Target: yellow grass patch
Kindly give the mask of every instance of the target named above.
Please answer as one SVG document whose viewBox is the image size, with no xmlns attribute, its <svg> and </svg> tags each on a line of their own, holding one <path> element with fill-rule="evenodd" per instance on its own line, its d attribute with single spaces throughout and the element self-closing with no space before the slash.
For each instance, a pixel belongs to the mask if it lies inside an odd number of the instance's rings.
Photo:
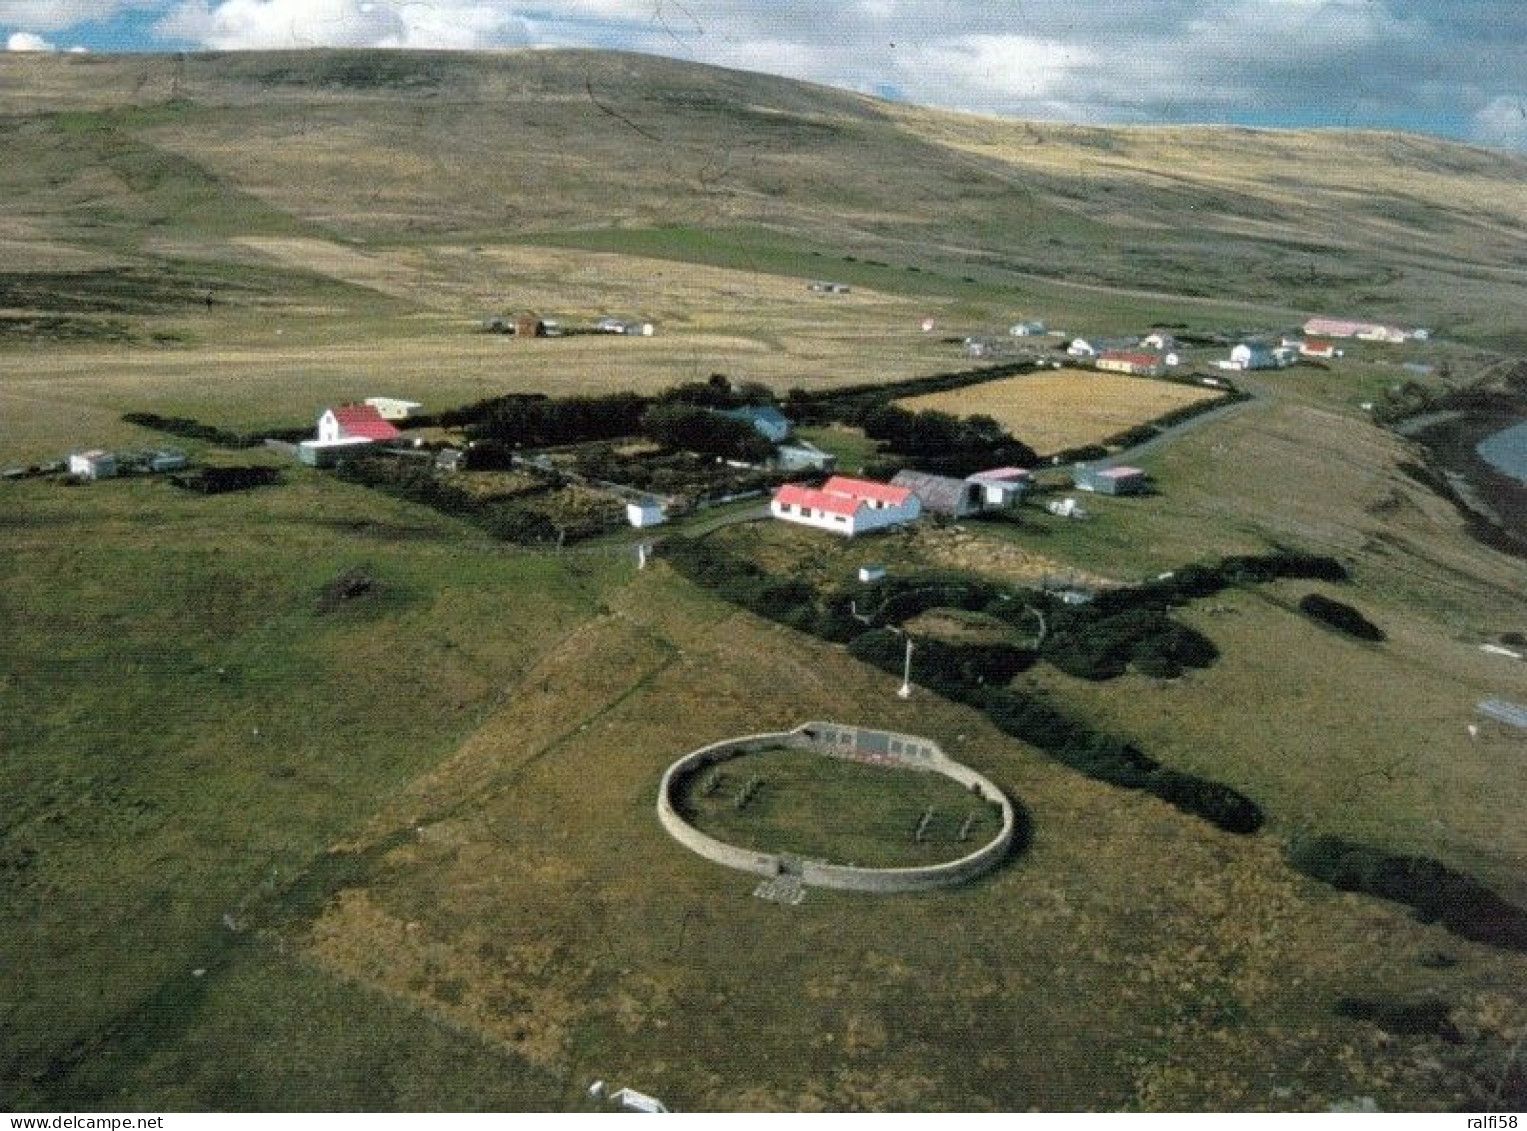
<svg viewBox="0 0 1527 1131">
<path fill-rule="evenodd" d="M 1096 442 L 1182 407 L 1219 397 L 1218 392 L 1143 378 L 1085 370 L 1065 369 L 1058 371 L 1017 376 L 962 389 L 915 397 L 896 402 L 902 407 L 915 411 L 938 410 L 961 416 L 988 414 L 1041 454 Z"/>
</svg>

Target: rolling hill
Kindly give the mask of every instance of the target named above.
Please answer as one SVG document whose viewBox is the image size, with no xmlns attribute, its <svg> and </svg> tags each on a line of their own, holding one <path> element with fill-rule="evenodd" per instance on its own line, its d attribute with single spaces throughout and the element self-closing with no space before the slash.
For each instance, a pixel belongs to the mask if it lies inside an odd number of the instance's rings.
<svg viewBox="0 0 1527 1131">
<path fill-rule="evenodd" d="M 1040 297 L 1085 308 L 1089 284 L 1311 312 L 1355 310 L 1436 327 L 1453 337 L 1491 346 L 1521 345 L 1527 260 L 1527 164 L 1521 158 L 1421 137 L 1377 133 L 1206 128 L 1088 128 L 927 111 L 795 81 L 649 57 L 577 50 L 476 55 L 318 51 L 148 57 L 10 57 L 0 60 L 0 138 L 11 157 L 0 177 L 8 205 L 0 245 L 11 271 L 122 262 L 246 263 L 253 253 L 230 243 L 236 236 L 301 235 L 381 246 L 534 240 L 804 272 L 809 251 L 897 268 L 863 280 L 920 294 L 929 274 L 964 283 L 970 298 L 1006 304 Z"/>
</svg>

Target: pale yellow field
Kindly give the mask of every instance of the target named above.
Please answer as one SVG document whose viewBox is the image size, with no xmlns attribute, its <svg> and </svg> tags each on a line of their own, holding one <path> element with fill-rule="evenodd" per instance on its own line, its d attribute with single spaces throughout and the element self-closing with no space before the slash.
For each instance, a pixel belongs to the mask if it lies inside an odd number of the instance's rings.
<svg viewBox="0 0 1527 1131">
<path fill-rule="evenodd" d="M 1218 392 L 1143 378 L 1085 370 L 1067 369 L 1017 376 L 964 389 L 909 398 L 896 403 L 910 410 L 938 410 L 961 416 L 990 415 L 1014 435 L 1042 454 L 1093 443 L 1182 407 L 1221 396 Z"/>
<path fill-rule="evenodd" d="M 718 373 L 779 388 L 898 379 L 960 367 L 964 360 L 918 326 L 927 304 L 864 290 L 829 298 L 809 293 L 802 279 L 627 256 L 511 246 L 369 249 L 314 239 L 247 239 L 239 243 L 270 262 L 343 280 L 425 309 L 391 318 L 356 309 L 260 302 L 220 309 L 214 320 L 195 314 L 165 316 L 153 324 L 188 336 L 187 345 L 75 345 L 0 354 L 0 460 L 40 460 L 83 445 L 145 442 L 152 437 L 117 421 L 121 413 L 136 410 L 188 416 L 235 429 L 301 425 L 335 401 L 389 394 L 422 401 L 433 411 L 505 393 L 594 394 L 628 390 L 648 393 Z M 651 319 L 658 328 L 653 338 L 594 335 L 526 340 L 478 331 L 484 316 L 531 309 L 573 325 L 590 324 L 603 314 Z"/>
</svg>

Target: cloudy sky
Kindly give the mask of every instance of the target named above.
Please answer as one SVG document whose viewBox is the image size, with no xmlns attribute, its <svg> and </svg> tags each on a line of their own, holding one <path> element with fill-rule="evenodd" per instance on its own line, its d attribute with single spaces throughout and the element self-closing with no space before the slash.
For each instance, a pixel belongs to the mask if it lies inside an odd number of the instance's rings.
<svg viewBox="0 0 1527 1131">
<path fill-rule="evenodd" d="M 1022 117 L 1092 122 L 1222 122 L 1274 126 L 1320 125 L 1409 129 L 1527 152 L 1527 0 L 818 0 L 546 0 L 524 4 L 511 0 L 0 0 L 0 36 L 11 50 L 143 51 L 358 46 L 476 49 L 567 46 L 620 48 L 786 75 L 918 103 Z"/>
</svg>

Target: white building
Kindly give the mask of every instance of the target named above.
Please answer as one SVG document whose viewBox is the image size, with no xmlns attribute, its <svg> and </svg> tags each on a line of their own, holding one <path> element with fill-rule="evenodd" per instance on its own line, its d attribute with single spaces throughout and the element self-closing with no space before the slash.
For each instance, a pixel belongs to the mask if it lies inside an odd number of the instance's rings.
<svg viewBox="0 0 1527 1131">
<path fill-rule="evenodd" d="M 663 504 L 655 499 L 645 499 L 638 502 L 631 502 L 626 505 L 626 517 L 631 526 L 641 528 L 663 524 L 666 520 Z"/>
<path fill-rule="evenodd" d="M 112 453 L 96 449 L 78 453 L 71 453 L 68 460 L 68 469 L 70 474 L 85 479 L 93 480 L 114 477 L 117 472 L 116 460 Z"/>
<path fill-rule="evenodd" d="M 1035 320 L 1016 323 L 1009 328 L 1009 335 L 1016 337 L 1039 336 L 1046 334 L 1046 327 L 1044 322 Z"/>
<path fill-rule="evenodd" d="M 777 491 L 771 503 L 771 514 L 778 519 L 824 529 L 848 537 L 874 530 L 899 526 L 917 519 L 921 514 L 921 503 L 910 490 L 872 481 L 834 475 L 819 490 L 788 483 Z"/>
<path fill-rule="evenodd" d="M 1075 338 L 1068 346 L 1066 351 L 1069 356 L 1083 358 L 1089 358 L 1096 357 L 1100 351 L 1093 345 L 1083 338 Z"/>
<path fill-rule="evenodd" d="M 376 409 L 382 419 L 390 421 L 408 419 L 419 414 L 424 406 L 418 402 L 388 397 L 367 397 L 363 403 Z"/>
<path fill-rule="evenodd" d="M 1229 368 L 1244 370 L 1267 369 L 1278 367 L 1272 351 L 1264 342 L 1246 342 L 1237 345 L 1230 351 Z"/>
<path fill-rule="evenodd" d="M 986 508 L 997 509 L 1006 508 L 1016 505 L 1033 486 L 1032 475 L 1028 470 L 1014 467 L 1003 467 L 975 473 L 967 478 L 967 482 L 979 486 L 983 492 L 983 504 Z"/>
</svg>

